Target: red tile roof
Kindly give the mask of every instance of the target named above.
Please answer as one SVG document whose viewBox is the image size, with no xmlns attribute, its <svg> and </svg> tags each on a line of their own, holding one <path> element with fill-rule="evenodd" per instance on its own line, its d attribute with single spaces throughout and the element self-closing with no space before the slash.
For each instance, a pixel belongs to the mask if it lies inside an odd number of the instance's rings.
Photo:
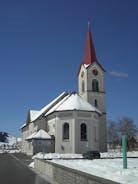
<svg viewBox="0 0 138 184">
<path fill-rule="evenodd" d="M 81 63 L 79 67 L 78 73 L 78 75 L 81 67 L 81 65 L 87 66 L 85 65 L 89 66 L 95 62 L 101 67 L 103 71 L 105 71 L 104 69 L 98 61 L 97 59 L 95 50 L 93 41 L 92 36 L 91 30 L 90 28 L 90 24 L 88 21 L 88 30 L 87 34 L 86 43 L 84 55 L 84 59 Z"/>
<path fill-rule="evenodd" d="M 93 41 L 90 27 L 90 23 L 88 21 L 88 30 L 87 34 L 86 45 L 85 49 L 84 56 L 83 64 L 88 64 L 86 65 L 91 64 L 96 61 L 97 61 L 96 54 Z"/>
</svg>

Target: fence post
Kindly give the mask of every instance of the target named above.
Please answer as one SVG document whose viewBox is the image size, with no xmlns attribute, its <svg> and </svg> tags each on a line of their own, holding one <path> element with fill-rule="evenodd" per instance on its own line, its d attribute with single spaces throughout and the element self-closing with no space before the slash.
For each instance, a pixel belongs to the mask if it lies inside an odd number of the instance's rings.
<svg viewBox="0 0 138 184">
<path fill-rule="evenodd" d="M 122 145 L 123 151 L 122 149 L 123 153 L 123 168 L 126 169 L 127 169 L 127 150 L 126 137 L 124 134 L 122 137 Z"/>
</svg>

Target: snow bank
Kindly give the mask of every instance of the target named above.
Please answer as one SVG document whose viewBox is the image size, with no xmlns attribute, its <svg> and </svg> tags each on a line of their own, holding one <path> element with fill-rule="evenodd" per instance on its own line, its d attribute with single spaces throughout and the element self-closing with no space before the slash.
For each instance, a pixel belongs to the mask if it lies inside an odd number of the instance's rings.
<svg viewBox="0 0 138 184">
<path fill-rule="evenodd" d="M 0 154 L 4 153 L 3 150 L 0 150 Z"/>
<path fill-rule="evenodd" d="M 69 154 L 71 153 L 67 154 L 69 153 L 65 154 L 51 153 L 46 153 L 48 154 L 44 153 L 39 153 L 37 154 L 32 157 L 33 159 L 37 158 L 42 159 L 71 159 L 71 158 L 73 159 L 77 158 L 75 159 L 82 158 L 82 155 L 80 154 Z"/>
<path fill-rule="evenodd" d="M 47 153 L 49 154 L 39 153 L 32 157 L 34 158 L 47 159 L 51 159 L 51 163 L 52 162 L 71 168 L 94 175 L 107 179 L 112 180 L 118 182 L 122 184 L 137 184 L 138 182 L 138 158 L 128 158 L 128 169 L 123 169 L 122 158 L 115 158 L 118 157 L 122 157 L 122 153 L 117 151 L 118 152 L 112 151 L 112 152 L 102 153 L 101 154 L 101 158 L 109 158 L 107 159 L 96 159 L 92 160 L 82 159 L 81 160 L 82 156 L 81 154 L 67 154 Z M 127 152 L 128 157 L 138 157 L 138 151 Z M 110 158 L 114 158 L 115 159 L 110 159 Z"/>
<path fill-rule="evenodd" d="M 11 150 L 5 149 L 1 149 L 0 152 L 0 154 L 7 153 L 20 153 L 22 151 L 17 149 Z"/>
<path fill-rule="evenodd" d="M 52 160 L 50 161 L 58 164 L 84 172 L 94 175 L 111 180 L 118 182 L 122 184 L 137 184 L 138 182 L 138 159 L 134 159 L 130 158 L 129 160 L 128 158 L 128 169 L 123 169 L 122 166 L 122 159 L 104 159 L 86 160 L 64 160 L 60 159 Z"/>
<path fill-rule="evenodd" d="M 29 167 L 34 168 L 34 162 L 31 162 L 29 165 Z"/>
<path fill-rule="evenodd" d="M 101 158 L 117 158 L 118 156 L 118 158 L 122 157 L 122 153 L 118 151 L 111 151 L 109 152 L 101 153 Z M 127 153 L 127 157 L 138 157 L 138 151 L 130 151 L 128 152 Z"/>
<path fill-rule="evenodd" d="M 22 151 L 17 149 L 15 150 L 8 150 L 8 153 L 20 153 Z"/>
<path fill-rule="evenodd" d="M 13 136 L 9 135 L 7 138 L 8 142 L 9 145 L 13 145 L 17 143 L 17 138 Z"/>
<path fill-rule="evenodd" d="M 82 154 L 72 154 L 68 153 L 64 154 L 52 153 L 44 153 L 40 152 L 42 153 L 38 153 L 32 157 L 33 159 L 37 158 L 42 159 L 73 159 L 77 158 L 75 159 L 83 158 Z M 118 158 L 122 157 L 122 153 L 121 152 L 117 152 L 113 151 L 111 152 L 101 153 L 101 158 L 115 158 L 119 157 Z M 138 157 L 138 151 L 134 151 L 130 152 L 127 152 L 127 156 L 130 157 Z"/>
</svg>

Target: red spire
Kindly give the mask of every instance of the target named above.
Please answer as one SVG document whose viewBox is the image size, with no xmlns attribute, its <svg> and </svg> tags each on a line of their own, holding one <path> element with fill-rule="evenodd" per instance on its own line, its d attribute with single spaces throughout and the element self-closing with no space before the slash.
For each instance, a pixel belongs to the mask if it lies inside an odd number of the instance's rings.
<svg viewBox="0 0 138 184">
<path fill-rule="evenodd" d="M 88 29 L 86 43 L 85 51 L 84 55 L 84 59 L 83 64 L 91 64 L 95 61 L 97 61 L 95 50 L 93 42 L 92 37 L 90 26 L 90 24 L 88 21 Z"/>
</svg>

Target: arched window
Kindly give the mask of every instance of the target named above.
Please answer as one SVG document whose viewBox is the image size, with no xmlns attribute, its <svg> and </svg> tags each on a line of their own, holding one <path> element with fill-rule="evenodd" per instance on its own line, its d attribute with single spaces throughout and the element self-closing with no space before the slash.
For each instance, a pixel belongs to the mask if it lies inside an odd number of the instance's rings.
<svg viewBox="0 0 138 184">
<path fill-rule="evenodd" d="M 86 91 L 85 90 L 85 87 L 84 80 L 82 80 L 82 92 Z"/>
<path fill-rule="evenodd" d="M 63 139 L 69 139 L 69 124 L 68 123 L 64 123 L 63 128 Z"/>
<path fill-rule="evenodd" d="M 94 102 L 94 106 L 97 107 L 98 107 L 98 102 L 95 98 Z"/>
<path fill-rule="evenodd" d="M 92 82 L 92 90 L 96 92 L 100 91 L 99 90 L 99 84 L 97 80 L 95 78 Z"/>
<path fill-rule="evenodd" d="M 82 129 L 80 130 L 81 136 L 81 140 L 84 141 L 82 140 L 87 140 L 87 125 L 84 123 L 82 123 L 80 128 Z"/>
</svg>

